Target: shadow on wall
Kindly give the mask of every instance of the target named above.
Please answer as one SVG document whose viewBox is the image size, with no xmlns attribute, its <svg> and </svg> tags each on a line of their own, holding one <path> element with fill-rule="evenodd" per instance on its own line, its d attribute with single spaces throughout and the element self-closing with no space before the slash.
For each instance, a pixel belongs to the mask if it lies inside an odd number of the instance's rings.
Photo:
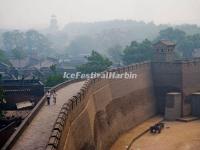
<svg viewBox="0 0 200 150">
<path fill-rule="evenodd" d="M 87 80 L 77 95 L 72 97 L 69 101 L 69 103 L 64 104 L 56 121 L 48 144 L 46 149 L 54 149 L 77 150 L 107 150 L 113 143 L 122 133 L 139 124 L 145 120 L 155 115 L 156 110 L 151 71 L 151 64 L 148 62 L 143 62 L 145 63 L 136 64 L 123 68 L 116 69 L 110 71 L 118 73 L 129 72 L 133 72 L 138 74 L 138 79 L 110 79 L 108 80 L 99 78 L 95 79 Z"/>
</svg>

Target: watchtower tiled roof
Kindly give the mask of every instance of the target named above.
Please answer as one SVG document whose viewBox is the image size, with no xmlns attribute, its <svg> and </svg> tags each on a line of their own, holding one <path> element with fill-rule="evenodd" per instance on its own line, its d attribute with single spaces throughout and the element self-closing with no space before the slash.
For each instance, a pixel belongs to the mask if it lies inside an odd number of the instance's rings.
<svg viewBox="0 0 200 150">
<path fill-rule="evenodd" d="M 173 42 L 169 40 L 161 40 L 154 44 L 155 45 L 160 44 L 160 43 L 165 45 L 168 46 L 173 46 L 177 45 Z"/>
</svg>

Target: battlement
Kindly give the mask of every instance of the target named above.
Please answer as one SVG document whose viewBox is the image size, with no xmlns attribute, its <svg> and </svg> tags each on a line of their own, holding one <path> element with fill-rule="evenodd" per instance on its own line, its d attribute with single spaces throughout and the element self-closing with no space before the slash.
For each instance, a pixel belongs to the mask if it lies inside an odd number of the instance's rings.
<svg viewBox="0 0 200 150">
<path fill-rule="evenodd" d="M 151 77 L 151 62 L 144 62 L 131 65 L 124 67 L 113 69 L 108 70 L 108 72 L 124 73 L 125 72 L 140 72 L 140 79 L 135 81 L 131 80 L 124 79 L 120 80 L 116 80 L 112 79 L 108 80 L 100 78 L 90 79 L 86 80 L 84 84 L 78 93 L 68 100 L 68 102 L 63 105 L 56 121 L 53 128 L 52 133 L 47 146 L 47 149 L 51 149 L 53 147 L 57 149 L 64 147 L 71 150 L 75 149 L 79 149 L 84 147 L 88 145 L 98 147 L 102 147 L 96 149 L 103 149 L 107 148 L 115 141 L 118 136 L 118 134 L 127 130 L 153 115 L 155 114 L 155 104 L 154 99 L 152 93 L 153 88 Z M 127 114 L 126 118 L 125 116 L 119 120 L 115 116 L 115 112 L 110 111 L 119 109 L 119 106 L 122 110 L 118 113 Z M 134 118 L 142 117 L 138 120 L 130 123 L 127 123 L 125 127 L 123 121 L 128 120 L 128 115 L 130 118 L 130 114 Z M 144 101 L 143 104 L 136 101 L 137 97 L 140 97 L 141 101 Z M 147 103 L 146 109 L 140 109 L 144 103 Z M 116 127 L 113 123 L 117 120 L 120 127 Z M 138 108 L 132 109 L 133 105 L 138 105 Z M 77 141 L 76 138 L 81 137 L 82 141 Z M 105 128 L 100 127 L 96 124 L 102 124 Z M 97 140 L 97 138 L 101 138 L 101 134 L 105 138 Z M 130 95 L 127 99 L 122 97 Z M 131 101 L 132 105 L 127 105 Z M 120 90 L 123 86 L 124 91 Z M 84 128 L 88 131 L 84 131 L 83 127 Z M 115 133 L 110 131 L 115 130 Z M 103 142 L 103 145 L 98 142 Z M 68 142 L 72 140 L 75 142 Z M 115 103 L 116 100 L 119 103 Z M 108 116 L 105 118 L 102 116 Z M 82 125 L 82 128 L 78 127 Z M 134 116 L 137 114 L 139 116 Z M 134 98 L 130 98 L 133 96 Z M 134 111 L 135 113 L 131 112 Z"/>
<path fill-rule="evenodd" d="M 200 89 L 200 81 L 199 77 L 200 71 L 199 59 L 195 59 L 191 60 L 187 60 L 164 62 L 146 62 L 138 63 L 123 67 L 108 70 L 105 72 L 115 72 L 121 74 L 128 72 L 138 74 L 138 79 L 111 79 L 97 78 L 85 80 L 84 84 L 78 92 L 70 98 L 66 98 L 66 103 L 64 103 L 57 118 L 52 120 L 56 120 L 53 127 L 46 149 L 68 149 L 72 150 L 81 149 L 90 149 L 94 148 L 98 150 L 105 149 L 109 149 L 112 144 L 119 136 L 119 135 L 141 123 L 145 120 L 153 116 L 157 113 L 158 109 L 164 110 L 166 94 L 170 92 L 179 92 L 181 96 L 181 115 L 187 115 L 190 111 L 190 105 L 186 101 L 189 95 Z M 62 89 L 57 93 L 63 92 L 62 88 L 68 88 L 66 86 L 77 81 L 71 81 L 55 86 L 54 90 Z M 27 126 L 33 118 L 36 111 L 34 110 L 32 114 L 25 121 L 24 126 Z M 45 101 L 45 96 L 35 108 L 37 111 L 41 108 Z M 19 129 L 17 133 L 18 137 L 23 131 Z M 82 81 L 80 85 L 78 82 L 78 86 L 82 85 Z"/>
<path fill-rule="evenodd" d="M 200 63 L 200 59 L 195 59 L 191 60 L 181 60 L 166 62 L 151 62 L 149 61 L 130 65 L 125 67 L 111 69 L 106 72 L 113 72 L 120 73 L 131 72 L 139 74 L 139 78 L 136 80 L 129 80 L 123 79 L 117 80 L 113 79 L 105 80 L 107 79 L 98 78 L 86 80 L 83 86 L 78 93 L 68 100 L 63 106 L 54 125 L 47 149 L 55 148 L 58 149 L 62 149 L 61 146 L 71 150 L 80 149 L 84 147 L 91 146 L 95 147 L 98 149 L 107 149 L 115 141 L 118 135 L 136 125 L 146 119 L 155 114 L 157 109 L 156 105 L 161 109 L 161 112 L 164 111 L 166 93 L 171 92 L 180 92 L 183 100 L 192 92 L 194 92 L 199 86 L 193 86 L 197 85 L 190 80 L 193 78 L 188 76 L 187 70 L 195 75 L 196 67 L 190 67 Z M 183 101 L 182 115 L 186 114 L 190 111 L 188 106 Z M 200 86 L 200 82 L 195 76 L 195 79 Z M 136 119 L 133 121 L 129 120 L 130 117 Z M 82 139 L 82 141 L 77 141 L 78 137 Z M 191 87 L 188 81 L 193 83 Z M 189 85 L 187 89 L 185 84 Z M 156 104 L 156 98 L 159 103 Z M 200 68 L 200 65 L 196 66 Z M 189 65 L 189 71 L 187 68 Z M 153 94 L 155 89 L 155 95 Z M 117 120 L 117 125 L 115 124 Z"/>
</svg>

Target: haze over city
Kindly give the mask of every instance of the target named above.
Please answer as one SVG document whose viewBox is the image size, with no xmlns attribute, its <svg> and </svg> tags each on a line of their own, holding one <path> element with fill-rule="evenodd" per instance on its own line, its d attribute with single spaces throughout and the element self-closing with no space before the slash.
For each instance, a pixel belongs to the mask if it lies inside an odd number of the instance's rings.
<svg viewBox="0 0 200 150">
<path fill-rule="evenodd" d="M 0 0 L 0 150 L 7 150 L 101 150 L 199 150 L 200 144 L 200 41 L 200 0 Z"/>
<path fill-rule="evenodd" d="M 0 28 L 8 29 L 11 28 L 25 29 L 30 28 L 44 28 L 48 26 L 49 20 L 51 15 L 54 14 L 56 15 L 59 22 L 59 26 L 62 27 L 66 24 L 72 22 L 92 22 L 110 20 L 120 19 L 125 20 L 132 20 L 150 22 L 152 21 L 157 24 L 200 24 L 200 13 L 197 12 L 200 8 L 200 0 L 169 0 L 165 1 L 157 0 L 106 0 L 43 0 L 0 0 Z"/>
</svg>

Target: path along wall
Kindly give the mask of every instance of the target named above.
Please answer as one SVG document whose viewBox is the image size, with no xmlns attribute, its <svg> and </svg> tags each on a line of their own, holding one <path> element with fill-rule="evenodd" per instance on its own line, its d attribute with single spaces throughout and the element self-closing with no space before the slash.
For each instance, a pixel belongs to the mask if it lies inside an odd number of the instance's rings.
<svg viewBox="0 0 200 150">
<path fill-rule="evenodd" d="M 133 127 L 141 123 L 145 120 L 155 115 L 156 111 L 155 101 L 153 88 L 153 84 L 151 72 L 151 64 L 148 62 L 143 62 L 145 63 L 131 65 L 125 68 L 120 68 L 116 70 L 112 70 L 112 72 L 122 73 L 126 72 L 130 72 L 135 73 L 138 75 L 136 79 L 97 79 L 87 80 L 82 88 L 79 93 L 69 100 L 69 102 L 63 105 L 63 106 L 56 122 L 53 130 L 48 144 L 47 149 L 82 150 L 88 150 L 92 149 L 103 150 L 107 150 L 112 144 L 119 136 L 119 135 Z"/>
</svg>

